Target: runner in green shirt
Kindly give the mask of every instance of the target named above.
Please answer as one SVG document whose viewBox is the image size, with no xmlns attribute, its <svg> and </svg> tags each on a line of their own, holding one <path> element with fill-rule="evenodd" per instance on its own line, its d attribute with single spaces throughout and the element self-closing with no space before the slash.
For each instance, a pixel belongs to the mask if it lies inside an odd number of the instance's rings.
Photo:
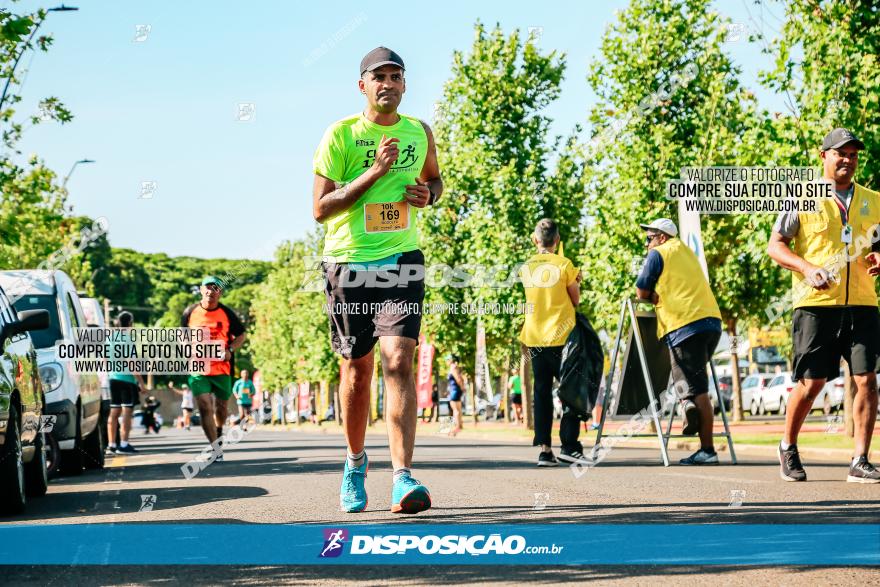
<svg viewBox="0 0 880 587">
<path fill-rule="evenodd" d="M 396 112 L 406 88 L 403 58 L 389 49 L 379 46 L 361 60 L 359 87 L 367 102 L 364 111 L 336 122 L 327 129 L 314 157 L 313 216 L 326 227 L 323 266 L 333 349 L 342 356 L 340 390 L 348 452 L 344 467 L 340 501 L 344 512 L 362 512 L 368 504 L 365 483 L 368 465 L 364 441 L 369 408 L 374 346 L 379 341 L 386 386 L 386 410 L 391 458 L 394 471 L 391 512 L 416 513 L 431 507 L 429 490 L 410 475 L 417 417 L 413 356 L 419 335 L 424 294 L 424 257 L 419 247 L 417 226 L 418 210 L 436 202 L 443 189 L 433 136 L 429 127 L 420 120 Z M 394 280 L 395 287 L 387 287 L 388 279 Z"/>
<path fill-rule="evenodd" d="M 243 369 L 240 373 L 240 379 L 236 381 L 233 387 L 233 395 L 235 396 L 239 411 L 239 417 L 238 421 L 241 422 L 248 418 L 251 412 L 253 398 L 256 393 L 256 389 L 253 383 L 248 377 L 248 371 Z"/>
<path fill-rule="evenodd" d="M 517 423 L 523 423 L 522 410 L 522 395 L 521 378 L 516 370 L 512 370 L 508 385 L 510 392 L 510 400 L 513 405 L 515 410 Z"/>
</svg>

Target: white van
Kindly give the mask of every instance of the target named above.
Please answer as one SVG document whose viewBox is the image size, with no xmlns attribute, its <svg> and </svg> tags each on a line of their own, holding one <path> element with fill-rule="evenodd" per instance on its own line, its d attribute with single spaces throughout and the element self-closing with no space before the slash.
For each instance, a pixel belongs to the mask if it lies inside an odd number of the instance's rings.
<svg viewBox="0 0 880 587">
<path fill-rule="evenodd" d="M 18 312 L 41 309 L 49 311 L 49 329 L 32 331 L 31 336 L 37 352 L 37 360 L 47 405 L 44 413 L 57 416 L 51 433 L 61 449 L 60 470 L 62 474 L 77 475 L 82 473 L 83 468 L 99 469 L 104 467 L 103 431 L 100 426 L 101 388 L 97 373 L 76 373 L 72 359 L 58 359 L 55 346 L 58 340 L 74 341 L 74 328 L 86 328 L 87 324 L 75 286 L 67 274 L 59 270 L 16 270 L 0 272 L 0 284 Z"/>
<path fill-rule="evenodd" d="M 83 293 L 79 293 L 80 299 L 87 326 L 102 329 L 107 328 L 103 308 L 99 300 L 89 297 Z M 99 372 L 98 375 L 101 391 L 101 401 L 100 424 L 103 436 L 103 445 L 106 450 L 107 440 L 106 433 L 111 401 L 109 377 L 109 373 L 105 372 Z"/>
</svg>

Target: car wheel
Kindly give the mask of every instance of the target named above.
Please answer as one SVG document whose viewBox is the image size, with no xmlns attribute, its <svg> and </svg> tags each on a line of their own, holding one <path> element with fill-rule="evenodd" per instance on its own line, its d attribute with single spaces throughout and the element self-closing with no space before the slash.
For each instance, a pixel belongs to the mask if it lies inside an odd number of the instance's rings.
<svg viewBox="0 0 880 587">
<path fill-rule="evenodd" d="M 103 429 L 99 423 L 91 434 L 83 441 L 84 455 L 84 465 L 86 469 L 99 470 L 104 468 L 105 460 L 105 453 L 103 439 Z"/>
<path fill-rule="evenodd" d="M 758 413 L 758 406 L 754 399 L 753 399 L 750 404 L 750 414 L 754 416 L 759 414 Z"/>
<path fill-rule="evenodd" d="M 45 495 L 48 487 L 48 475 L 45 445 L 45 432 L 39 432 L 34 442 L 35 455 L 31 461 L 24 465 L 26 492 L 28 496 L 37 497 Z"/>
<path fill-rule="evenodd" d="M 762 398 L 759 402 L 758 409 L 758 414 L 762 416 L 766 414 L 766 409 Z"/>
<path fill-rule="evenodd" d="M 785 415 L 786 411 L 786 403 L 784 399 L 785 398 L 780 398 L 779 403 L 778 414 L 781 415 Z"/>
<path fill-rule="evenodd" d="M 81 428 L 81 415 L 80 408 L 78 405 L 75 414 L 75 425 L 74 448 L 69 450 L 61 450 L 60 473 L 64 475 L 80 475 L 83 471 L 83 446 Z"/>
<path fill-rule="evenodd" d="M 18 514 L 24 510 L 26 503 L 25 476 L 22 460 L 22 449 L 17 410 L 14 405 L 9 405 L 9 420 L 7 426 L 3 448 L 0 458 L 0 511 L 6 514 Z"/>
<path fill-rule="evenodd" d="M 51 433 L 46 433 L 44 437 L 46 457 L 46 463 L 47 475 L 50 479 L 57 475 L 59 471 L 61 458 L 61 451 L 57 441 Z"/>
</svg>

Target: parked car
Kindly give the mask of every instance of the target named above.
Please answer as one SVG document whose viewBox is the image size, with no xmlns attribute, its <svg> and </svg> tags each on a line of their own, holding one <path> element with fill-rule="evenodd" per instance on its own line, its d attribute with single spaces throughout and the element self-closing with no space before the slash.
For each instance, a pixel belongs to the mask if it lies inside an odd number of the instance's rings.
<svg viewBox="0 0 880 587">
<path fill-rule="evenodd" d="M 789 372 L 783 372 L 774 376 L 766 386 L 753 395 L 752 401 L 756 404 L 756 408 L 757 414 L 763 415 L 768 412 L 775 412 L 781 415 L 785 414 L 790 393 L 793 389 L 796 382 L 792 380 L 792 374 Z"/>
<path fill-rule="evenodd" d="M 774 374 L 764 373 L 755 373 L 747 377 L 742 381 L 741 394 L 741 404 L 744 411 L 748 410 L 753 415 L 758 415 L 758 403 L 755 398 L 766 388 Z"/>
<path fill-rule="evenodd" d="M 103 445 L 106 450 L 108 440 L 106 434 L 111 400 L 109 378 L 109 373 L 99 371 L 98 376 L 101 392 L 101 408 L 99 421 L 102 431 L 102 435 Z M 98 299 L 87 297 L 80 293 L 80 299 L 87 326 L 98 328 L 106 328 L 107 326 L 102 306 Z"/>
<path fill-rule="evenodd" d="M 732 397 L 732 392 L 733 380 L 732 376 L 728 375 L 724 375 L 722 376 L 718 376 L 718 381 L 719 385 L 722 395 L 728 397 Z"/>
<path fill-rule="evenodd" d="M 720 395 L 723 399 L 726 412 L 729 413 L 732 407 L 732 385 L 731 387 L 732 378 L 727 378 L 731 380 L 726 382 L 724 377 L 719 377 L 718 386 L 720 390 Z M 718 402 L 718 392 L 715 388 L 715 383 L 710 373 L 708 374 L 709 390 L 709 396 L 715 414 L 720 414 L 720 410 Z"/>
<path fill-rule="evenodd" d="M 57 459 L 49 473 L 59 470 L 64 474 L 77 475 L 82 473 L 83 468 L 99 469 L 104 467 L 103 431 L 99 425 L 101 406 L 101 391 L 97 374 L 76 372 L 73 359 L 62 359 L 57 356 L 56 341 L 74 342 L 74 328 L 87 326 L 78 294 L 70 277 L 61 270 L 18 270 L 0 272 L 0 286 L 5 289 L 18 313 L 39 309 L 48 311 L 49 325 L 47 329 L 34 331 L 31 336 L 36 349 L 40 375 L 46 400 L 46 413 L 56 417 L 52 432 L 60 450 L 60 463 Z"/>
<path fill-rule="evenodd" d="M 827 381 L 823 388 L 812 405 L 812 410 L 821 409 L 825 415 L 829 415 L 833 411 L 841 409 L 844 403 L 845 385 L 845 380 L 842 368 L 837 378 Z"/>
<path fill-rule="evenodd" d="M 48 311 L 34 310 L 17 313 L 4 292 L 0 288 L 0 510 L 6 514 L 19 513 L 24 510 L 27 496 L 42 496 L 47 492 L 48 478 L 41 423 L 45 404 L 38 368 L 37 355 L 28 332 L 44 329 L 49 325 Z"/>
</svg>

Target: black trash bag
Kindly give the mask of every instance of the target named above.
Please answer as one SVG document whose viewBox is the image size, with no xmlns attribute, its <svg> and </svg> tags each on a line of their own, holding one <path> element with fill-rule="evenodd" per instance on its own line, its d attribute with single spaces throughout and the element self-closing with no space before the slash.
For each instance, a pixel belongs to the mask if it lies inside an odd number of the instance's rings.
<svg viewBox="0 0 880 587">
<path fill-rule="evenodd" d="M 575 326 L 569 335 L 563 349 L 558 396 L 562 403 L 567 406 L 583 421 L 589 420 L 598 395 L 604 364 L 604 356 L 600 339 L 587 318 L 577 312 Z"/>
</svg>

